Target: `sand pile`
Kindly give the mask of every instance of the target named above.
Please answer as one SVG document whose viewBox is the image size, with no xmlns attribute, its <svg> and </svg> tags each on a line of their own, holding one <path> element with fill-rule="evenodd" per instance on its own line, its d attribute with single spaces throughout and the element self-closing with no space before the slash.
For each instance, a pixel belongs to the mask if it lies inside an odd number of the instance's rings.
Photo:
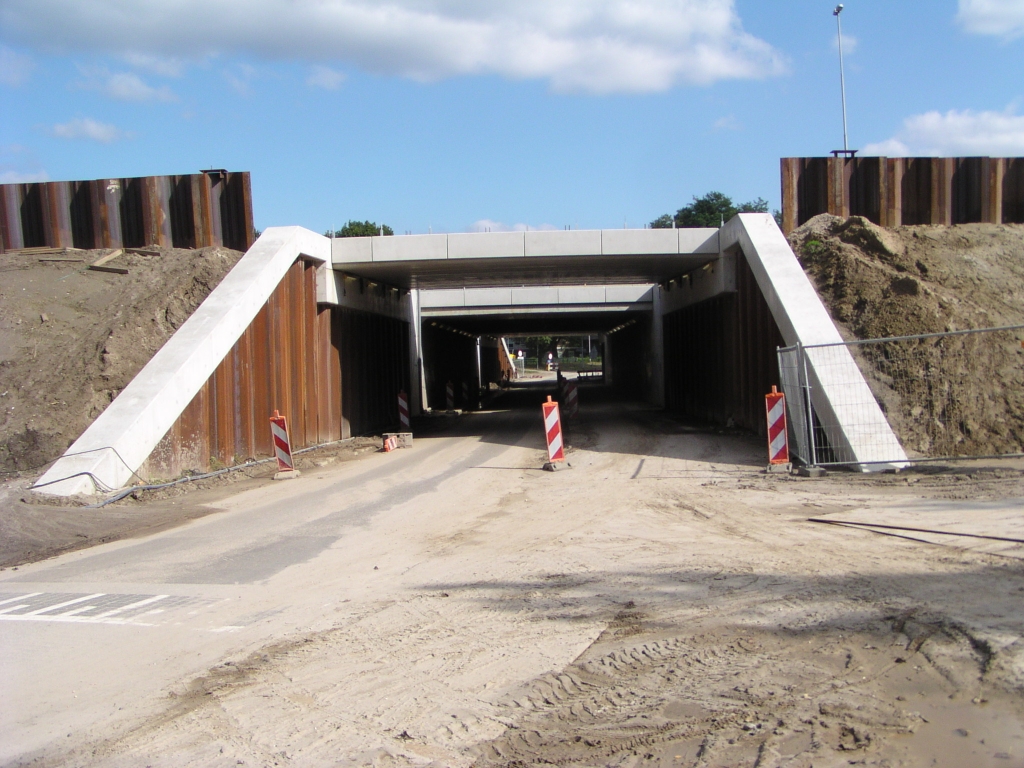
<svg viewBox="0 0 1024 768">
<path fill-rule="evenodd" d="M 114 398 L 197 307 L 243 254 L 222 247 L 201 250 L 155 249 L 120 255 L 107 264 L 128 273 L 94 271 L 86 268 L 106 251 L 72 251 L 54 254 L 0 254 L 0 472 L 34 470 L 58 457 Z"/>
<path fill-rule="evenodd" d="M 845 220 L 828 214 L 816 217 L 789 235 L 791 244 L 845 339 L 870 339 L 1024 324 L 1024 226 L 982 224 L 948 227 L 920 226 L 883 229 L 858 216 Z M 989 455 L 1024 451 L 1024 331 L 857 347 L 854 353 L 895 430 L 911 454 L 931 456 Z"/>
</svg>

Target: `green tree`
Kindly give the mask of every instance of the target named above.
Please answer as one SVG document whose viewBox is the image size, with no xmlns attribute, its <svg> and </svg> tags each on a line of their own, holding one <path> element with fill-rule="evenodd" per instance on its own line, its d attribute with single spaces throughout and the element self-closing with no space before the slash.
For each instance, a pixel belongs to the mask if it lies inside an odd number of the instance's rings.
<svg viewBox="0 0 1024 768">
<path fill-rule="evenodd" d="M 713 191 L 699 198 L 695 196 L 691 204 L 678 210 L 675 215 L 665 214 L 650 223 L 651 228 L 671 228 L 674 221 L 675 227 L 718 227 L 723 221 L 727 221 L 738 213 L 761 213 L 768 212 L 768 202 L 760 197 L 754 200 L 736 205 L 731 198 L 721 192 Z"/>
<path fill-rule="evenodd" d="M 349 220 L 341 229 L 334 232 L 334 237 L 354 237 L 377 236 L 382 234 L 386 236 L 390 236 L 394 234 L 393 229 L 389 226 L 385 224 L 378 225 L 377 223 L 369 221 L 359 221 Z M 330 230 L 324 236 L 331 236 Z"/>
</svg>

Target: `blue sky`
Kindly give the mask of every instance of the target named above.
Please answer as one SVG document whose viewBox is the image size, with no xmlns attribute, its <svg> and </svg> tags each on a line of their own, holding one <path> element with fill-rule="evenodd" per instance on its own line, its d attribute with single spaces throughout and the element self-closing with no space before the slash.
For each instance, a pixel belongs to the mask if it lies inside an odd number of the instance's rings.
<svg viewBox="0 0 1024 768">
<path fill-rule="evenodd" d="M 821 0 L 157 0 L 0 0 L 0 182 L 190 173 L 210 167 L 252 171 L 256 226 L 300 224 L 320 232 L 354 218 L 389 223 L 398 234 L 489 229 L 640 226 L 712 189 L 744 201 L 760 196 L 779 206 L 779 157 L 822 155 L 843 145 L 834 3 Z M 877 154 L 1024 156 L 1024 0 L 849 0 L 842 15 L 851 147 Z"/>
</svg>

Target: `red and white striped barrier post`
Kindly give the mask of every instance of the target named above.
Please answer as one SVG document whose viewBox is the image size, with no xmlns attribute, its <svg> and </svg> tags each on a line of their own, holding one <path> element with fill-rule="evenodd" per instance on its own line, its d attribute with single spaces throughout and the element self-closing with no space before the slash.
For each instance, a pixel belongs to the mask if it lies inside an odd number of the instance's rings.
<svg viewBox="0 0 1024 768">
<path fill-rule="evenodd" d="M 785 405 L 785 394 L 777 391 L 777 387 L 773 385 L 772 392 L 766 395 L 766 408 L 768 432 L 769 464 L 769 470 L 787 468 L 790 463 Z"/>
<path fill-rule="evenodd" d="M 446 406 L 448 411 L 454 410 L 455 406 L 455 394 L 453 382 L 448 381 L 446 387 Z"/>
<path fill-rule="evenodd" d="M 568 418 L 573 418 L 577 416 L 579 411 L 578 389 L 577 380 L 567 380 L 565 386 L 565 404 L 566 414 Z"/>
<path fill-rule="evenodd" d="M 542 408 L 549 461 L 544 466 L 544 470 L 553 471 L 562 468 L 562 464 L 566 464 L 562 431 L 560 419 L 559 405 L 549 395 L 546 402 L 542 404 Z"/>
<path fill-rule="evenodd" d="M 299 472 L 295 470 L 286 418 L 275 409 L 273 415 L 270 419 L 270 423 L 278 469 L 275 479 L 284 479 L 299 476 Z"/>
<path fill-rule="evenodd" d="M 464 408 L 468 409 L 469 405 L 469 383 L 466 381 L 462 381 L 462 403 Z"/>
<path fill-rule="evenodd" d="M 411 427 L 408 399 L 407 395 L 404 390 L 400 390 L 398 397 L 398 404 L 400 427 L 402 431 L 409 431 Z"/>
</svg>

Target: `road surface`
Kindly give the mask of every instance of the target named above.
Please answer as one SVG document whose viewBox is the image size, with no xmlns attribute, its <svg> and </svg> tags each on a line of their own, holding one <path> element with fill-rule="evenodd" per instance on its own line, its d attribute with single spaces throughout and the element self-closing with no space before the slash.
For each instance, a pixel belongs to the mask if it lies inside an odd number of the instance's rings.
<svg viewBox="0 0 1024 768">
<path fill-rule="evenodd" d="M 571 436 L 570 471 L 545 474 L 538 393 L 528 393 L 459 420 L 408 450 L 379 454 L 224 498 L 217 513 L 156 535 L 108 544 L 0 573 L 0 764 L 81 765 L 528 765 L 543 758 L 571 765 L 848 765 L 851 759 L 890 765 L 1024 765 L 1021 688 L 1024 683 L 1024 567 L 1012 551 L 998 556 L 809 522 L 807 518 L 886 506 L 949 498 L 969 486 L 968 496 L 1008 499 L 1003 514 L 1024 496 L 1020 472 L 990 473 L 956 483 L 944 477 L 833 477 L 820 481 L 763 475 L 763 448 L 757 438 L 688 428 L 641 407 L 588 402 Z"/>
</svg>

